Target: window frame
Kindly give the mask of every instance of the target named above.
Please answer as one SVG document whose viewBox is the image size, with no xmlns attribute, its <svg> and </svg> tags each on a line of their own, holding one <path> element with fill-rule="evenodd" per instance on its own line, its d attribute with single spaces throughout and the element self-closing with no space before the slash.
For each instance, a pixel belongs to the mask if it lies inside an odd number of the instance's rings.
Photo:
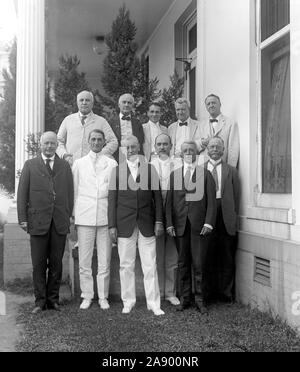
<svg viewBox="0 0 300 372">
<path fill-rule="evenodd" d="M 273 208 L 288 209 L 292 209 L 292 193 L 283 194 L 277 193 L 276 194 L 263 192 L 263 136 L 262 113 L 262 52 L 267 48 L 281 39 L 289 35 L 290 35 L 291 26 L 290 23 L 263 41 L 261 41 L 261 0 L 255 0 L 256 12 L 255 16 L 256 22 L 256 35 L 257 57 L 257 100 L 257 121 L 258 125 L 257 138 L 258 153 L 257 180 L 256 201 L 257 207 Z M 291 51 L 291 44 L 290 49 Z"/>
<path fill-rule="evenodd" d="M 198 109 L 198 100 L 197 79 L 197 73 L 198 75 L 197 66 L 197 49 L 198 41 L 196 47 L 190 54 L 189 51 L 189 32 L 196 24 L 198 28 L 197 17 L 197 9 L 190 14 L 190 15 L 183 24 L 183 36 L 184 46 L 186 58 L 191 60 L 191 70 L 195 68 L 195 84 L 196 88 L 195 93 L 195 116 L 197 115 Z M 191 102 L 190 91 L 190 71 L 186 73 L 185 89 L 186 95 Z M 198 39 L 198 35 L 197 33 L 197 37 Z"/>
</svg>

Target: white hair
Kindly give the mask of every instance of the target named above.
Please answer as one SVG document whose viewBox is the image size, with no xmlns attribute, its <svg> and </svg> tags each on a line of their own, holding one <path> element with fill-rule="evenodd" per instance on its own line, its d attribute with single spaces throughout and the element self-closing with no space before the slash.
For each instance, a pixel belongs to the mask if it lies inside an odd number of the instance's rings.
<svg viewBox="0 0 300 372">
<path fill-rule="evenodd" d="M 83 91 L 79 93 L 78 92 L 77 99 L 78 100 L 81 94 L 82 95 L 84 93 L 89 95 L 93 103 L 94 101 L 94 96 L 92 92 L 88 91 Z"/>
<path fill-rule="evenodd" d="M 122 95 L 121 95 L 119 99 L 119 104 L 120 104 L 122 100 L 125 96 L 129 96 L 131 99 L 133 104 L 135 102 L 134 98 L 131 94 L 127 93 L 126 93 Z"/>
<path fill-rule="evenodd" d="M 186 104 L 189 109 L 190 109 L 191 105 L 189 100 L 186 98 L 178 98 L 175 102 L 175 106 L 178 104 Z"/>
<path fill-rule="evenodd" d="M 139 146 L 140 146 L 140 145 L 139 141 L 137 137 L 133 135 L 128 135 L 130 136 L 126 136 L 121 142 L 121 144 L 123 147 L 127 147 L 127 143 L 131 141 L 135 143 Z"/>
</svg>

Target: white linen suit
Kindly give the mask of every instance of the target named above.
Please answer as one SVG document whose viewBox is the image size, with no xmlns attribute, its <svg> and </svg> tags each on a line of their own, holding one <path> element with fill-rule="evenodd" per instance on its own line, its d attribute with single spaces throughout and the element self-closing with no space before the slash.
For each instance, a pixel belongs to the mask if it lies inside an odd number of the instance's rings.
<svg viewBox="0 0 300 372">
<path fill-rule="evenodd" d="M 225 150 L 222 158 L 224 162 L 234 167 L 237 167 L 239 158 L 240 145 L 238 124 L 233 120 L 221 114 L 218 118 L 218 122 L 214 129 L 212 125 L 208 119 L 202 122 L 200 127 L 201 129 L 201 138 L 205 139 L 209 137 L 210 138 L 218 136 L 222 138 L 225 146 Z M 202 147 L 201 150 L 202 150 L 201 155 L 204 155 L 205 157 L 204 161 L 208 161 L 209 159 L 206 148 Z"/>
<path fill-rule="evenodd" d="M 170 125 L 168 129 L 168 133 L 171 138 L 173 146 L 171 150 L 170 155 L 171 156 L 179 157 L 181 152 L 181 144 L 186 141 L 192 141 L 196 142 L 198 150 L 201 151 L 202 145 L 201 137 L 200 122 L 192 119 L 188 117 L 187 121 L 187 127 L 181 127 L 180 126 L 178 121 Z M 183 131 L 183 128 L 186 135 L 179 135 L 180 131 Z M 178 140 L 180 137 L 180 143 Z"/>
<path fill-rule="evenodd" d="M 98 272 L 97 276 L 98 296 L 100 301 L 108 297 L 110 273 L 111 247 L 111 242 L 109 237 L 107 216 L 109 183 L 112 170 L 118 165 L 115 160 L 101 154 L 96 155 L 94 152 L 90 151 L 90 153 L 82 158 L 75 161 L 73 166 L 74 188 L 74 207 L 75 225 L 77 226 L 79 250 L 80 284 L 82 293 L 81 297 L 85 299 L 92 300 L 94 296 L 92 270 L 92 260 L 95 238 L 96 240 L 98 259 Z"/>
<path fill-rule="evenodd" d="M 102 117 L 91 112 L 87 117 L 84 125 L 82 125 L 79 112 L 66 117 L 61 124 L 57 136 L 58 144 L 57 153 L 62 159 L 65 153 L 69 153 L 73 155 L 73 161 L 74 161 L 88 154 L 89 150 L 88 138 L 91 131 L 95 129 L 101 130 L 105 136 L 106 144 L 100 153 L 107 155 L 111 155 L 118 149 L 118 142 L 116 137 L 108 122 Z"/>
</svg>

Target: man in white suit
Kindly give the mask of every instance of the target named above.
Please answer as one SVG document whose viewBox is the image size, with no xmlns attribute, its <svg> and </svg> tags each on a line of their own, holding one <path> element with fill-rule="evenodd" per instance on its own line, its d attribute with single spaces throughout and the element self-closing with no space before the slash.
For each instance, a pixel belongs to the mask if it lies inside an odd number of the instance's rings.
<svg viewBox="0 0 300 372">
<path fill-rule="evenodd" d="M 181 158 L 181 146 L 184 142 L 188 141 L 192 141 L 196 143 L 199 152 L 201 151 L 202 147 L 200 126 L 200 122 L 197 121 L 190 118 L 190 101 L 184 98 L 180 98 L 176 100 L 175 105 L 176 114 L 178 121 L 170 125 L 168 129 L 168 133 L 171 138 L 173 145 L 170 155 L 176 158 Z"/>
<path fill-rule="evenodd" d="M 162 115 L 161 111 L 161 107 L 159 103 L 154 102 L 149 105 L 147 116 L 148 115 L 149 120 L 148 123 L 143 124 L 143 126 L 145 141 L 143 145 L 143 149 L 145 157 L 146 157 L 147 161 L 151 160 L 152 155 L 156 154 L 155 141 L 156 137 L 163 133 L 168 134 L 168 129 L 164 126 L 160 124 L 160 119 Z"/>
<path fill-rule="evenodd" d="M 68 161 L 72 165 L 75 160 L 87 155 L 90 149 L 88 142 L 89 135 L 92 130 L 97 129 L 101 130 L 105 136 L 106 142 L 103 148 L 102 153 L 106 155 L 111 155 L 118 149 L 118 141 L 111 127 L 104 118 L 93 113 L 92 109 L 94 102 L 94 98 L 92 92 L 84 91 L 77 95 L 77 104 L 79 111 L 66 117 L 61 124 L 57 136 L 59 145 L 57 151 L 58 156 Z"/>
<path fill-rule="evenodd" d="M 213 137 L 220 137 L 224 142 L 225 147 L 223 156 L 222 158 L 224 162 L 234 167 L 237 167 L 239 158 L 240 145 L 238 124 L 233 120 L 225 116 L 221 112 L 221 101 L 219 97 L 214 94 L 210 94 L 205 101 L 206 108 L 209 114 L 209 118 L 201 123 L 201 154 L 205 155 L 206 161 L 210 160 L 207 154 L 207 147 L 209 140 Z"/>
<path fill-rule="evenodd" d="M 83 300 L 79 308 L 85 310 L 90 307 L 94 296 L 92 270 L 92 261 L 95 239 L 96 239 L 98 259 L 98 267 L 97 282 L 99 302 L 100 307 L 104 310 L 108 309 L 109 305 L 107 300 L 108 296 L 110 273 L 111 249 L 111 241 L 109 236 L 107 215 L 109 182 L 112 170 L 118 165 L 115 160 L 103 154 L 102 150 L 105 145 L 105 137 L 103 132 L 95 128 L 89 135 L 88 141 L 90 148 L 90 152 L 85 156 L 75 161 L 73 168 L 75 205 L 74 210 L 75 224 L 77 227 L 79 250 L 79 266 L 80 284 Z"/>
</svg>

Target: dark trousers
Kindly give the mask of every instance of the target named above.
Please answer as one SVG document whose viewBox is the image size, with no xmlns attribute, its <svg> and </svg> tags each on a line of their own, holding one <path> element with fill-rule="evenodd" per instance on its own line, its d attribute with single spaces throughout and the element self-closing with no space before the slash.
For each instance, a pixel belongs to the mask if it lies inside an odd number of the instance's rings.
<svg viewBox="0 0 300 372">
<path fill-rule="evenodd" d="M 234 297 L 234 288 L 235 266 L 235 258 L 237 242 L 237 237 L 229 235 L 224 224 L 221 203 L 221 199 L 217 199 L 217 213 L 216 226 L 211 237 L 211 244 L 208 259 L 210 283 L 212 293 L 214 293 L 215 297 L 219 297 L 220 295 L 229 299 Z"/>
<path fill-rule="evenodd" d="M 56 230 L 53 221 L 47 234 L 41 236 L 33 235 L 30 236 L 31 250 L 31 256 L 33 268 L 33 279 L 35 300 L 36 306 L 39 306 L 43 308 L 47 305 L 51 307 L 55 303 L 59 303 L 59 291 L 62 275 L 62 262 L 66 240 L 66 235 L 59 235 Z"/>
<path fill-rule="evenodd" d="M 207 273 L 206 260 L 209 242 L 209 237 L 204 237 L 192 232 L 189 220 L 187 219 L 184 235 L 176 238 L 176 244 L 178 252 L 178 269 L 177 269 L 180 300 L 182 304 L 188 304 L 191 302 L 192 294 L 192 272 L 193 272 L 195 299 L 196 303 L 207 299 L 208 293 Z"/>
</svg>

